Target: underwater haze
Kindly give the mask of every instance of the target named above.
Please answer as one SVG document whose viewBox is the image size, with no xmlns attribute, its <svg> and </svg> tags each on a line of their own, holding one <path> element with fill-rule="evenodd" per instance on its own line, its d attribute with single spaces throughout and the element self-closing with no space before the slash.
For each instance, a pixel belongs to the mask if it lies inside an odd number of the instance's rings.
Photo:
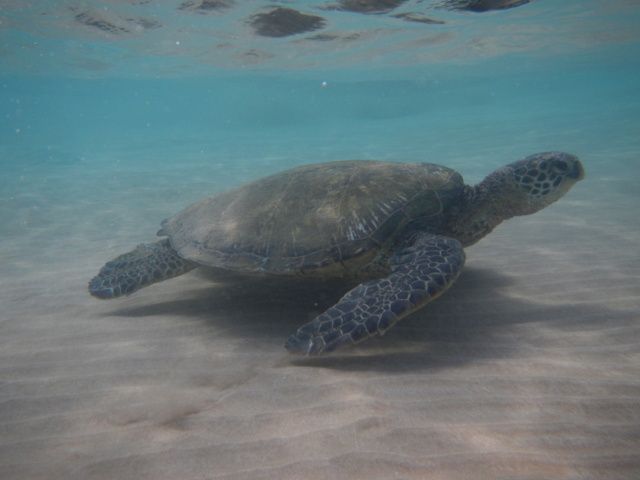
<svg viewBox="0 0 640 480">
<path fill-rule="evenodd" d="M 640 477 L 640 4 L 633 0 L 347 0 L 289 1 L 179 0 L 37 1 L 0 1 L 0 479 L 432 479 L 439 480 L 628 479 Z M 120 299 L 100 301 L 88 295 L 87 284 L 106 261 L 156 237 L 161 221 L 201 198 L 295 166 L 351 159 L 441 163 L 458 171 L 471 186 L 499 167 L 532 154 L 556 149 L 579 156 L 587 174 L 563 199 L 537 214 L 513 219 L 467 250 L 465 271 L 445 295 L 398 323 L 390 332 L 324 358 L 303 358 L 286 353 L 282 345 L 295 330 L 335 303 L 353 284 L 343 281 L 244 276 L 203 268 Z"/>
</svg>

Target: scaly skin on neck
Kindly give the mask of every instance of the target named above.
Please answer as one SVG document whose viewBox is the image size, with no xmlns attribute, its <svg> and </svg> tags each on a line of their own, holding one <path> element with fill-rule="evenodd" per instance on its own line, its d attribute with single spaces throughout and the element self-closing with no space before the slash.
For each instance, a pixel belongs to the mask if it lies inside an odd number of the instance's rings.
<svg viewBox="0 0 640 480">
<path fill-rule="evenodd" d="M 465 186 L 459 203 L 454 206 L 450 214 L 446 217 L 447 221 L 440 234 L 451 236 L 459 240 L 465 247 L 473 245 L 496 228 L 500 223 L 515 216 L 533 213 L 527 211 L 526 197 L 519 195 L 511 180 L 512 176 L 510 171 L 503 167 L 490 174 L 480 183 L 474 186 Z"/>
</svg>

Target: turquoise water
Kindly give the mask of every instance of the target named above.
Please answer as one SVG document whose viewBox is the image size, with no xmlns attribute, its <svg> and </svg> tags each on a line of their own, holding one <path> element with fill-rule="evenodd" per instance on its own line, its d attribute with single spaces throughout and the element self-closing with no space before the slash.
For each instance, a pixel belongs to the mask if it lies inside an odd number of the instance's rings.
<svg viewBox="0 0 640 480">
<path fill-rule="evenodd" d="M 0 299 L 0 379 L 0 476 L 6 478 L 104 478 L 592 478 L 631 478 L 640 471 L 636 452 L 640 395 L 639 375 L 640 257 L 640 3 L 630 0 L 471 2 L 513 7 L 482 12 L 450 8 L 465 2 L 164 2 L 5 2 L 0 7 Z M 106 260 L 154 238 L 161 220 L 202 197 L 293 166 L 347 159 L 437 162 L 457 169 L 471 185 L 499 166 L 540 151 L 562 150 L 580 156 L 588 177 L 552 208 L 503 226 L 468 253 L 467 269 L 453 289 L 426 312 L 339 360 L 301 364 L 283 353 L 282 343 L 295 328 L 340 297 L 345 288 L 313 283 L 308 287 L 216 279 L 214 274 L 193 273 L 112 303 L 93 300 L 85 285 Z M 259 33 L 255 19 L 279 7 L 324 19 L 316 30 L 275 37 Z M 283 21 L 279 28 L 301 28 L 299 21 Z M 354 5 L 368 5 L 368 13 L 354 11 Z"/>
<path fill-rule="evenodd" d="M 634 2 L 565 1 L 561 6 L 544 1 L 483 13 L 432 8 L 445 2 L 403 3 L 389 14 L 370 14 L 320 9 L 314 2 L 298 2 L 301 12 L 325 15 L 327 23 L 322 35 L 338 38 L 357 31 L 356 45 L 310 40 L 319 31 L 279 38 L 257 36 L 245 22 L 268 7 L 256 2 L 243 2 L 242 7 L 215 9 L 197 8 L 198 2 L 174 2 L 161 7 L 145 2 L 84 3 L 81 7 L 44 1 L 4 8 L 1 107 L 0 140 L 4 148 L 21 150 L 39 146 L 87 157 L 90 151 L 110 154 L 115 146 L 129 149 L 161 143 L 193 145 L 193 151 L 211 142 L 210 155 L 223 157 L 218 144 L 257 159 L 296 149 L 294 163 L 352 157 L 410 159 L 418 156 L 447 160 L 490 157 L 496 147 L 510 157 L 555 147 L 590 153 L 595 145 L 584 145 L 586 139 L 603 136 L 599 144 L 632 142 L 638 130 L 633 118 L 638 106 L 638 11 Z M 255 65 L 248 62 L 226 65 L 230 51 L 266 51 L 269 57 Z M 389 15 L 410 12 L 445 22 L 435 25 L 401 21 Z M 177 55 L 170 43 L 190 50 Z M 102 62 L 102 69 L 92 69 L 93 62 Z M 117 34 L 104 25 L 120 26 Z M 321 43 L 322 51 L 309 47 Z"/>
</svg>

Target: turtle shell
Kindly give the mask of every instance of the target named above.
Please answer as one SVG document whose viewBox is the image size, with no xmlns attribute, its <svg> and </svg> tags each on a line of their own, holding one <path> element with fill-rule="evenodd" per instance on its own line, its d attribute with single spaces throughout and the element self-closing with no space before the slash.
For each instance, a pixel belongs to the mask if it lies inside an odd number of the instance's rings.
<svg viewBox="0 0 640 480">
<path fill-rule="evenodd" d="M 462 177 L 456 172 L 443 166 L 426 163 L 395 163 L 363 160 L 313 164 L 290 169 L 208 197 L 191 205 L 163 222 L 159 235 L 168 235 L 172 245 L 182 257 L 201 264 L 239 271 L 321 276 L 343 274 L 365 267 L 390 245 L 401 229 L 408 223 L 419 218 L 438 217 L 453 198 L 457 198 L 463 185 Z"/>
</svg>

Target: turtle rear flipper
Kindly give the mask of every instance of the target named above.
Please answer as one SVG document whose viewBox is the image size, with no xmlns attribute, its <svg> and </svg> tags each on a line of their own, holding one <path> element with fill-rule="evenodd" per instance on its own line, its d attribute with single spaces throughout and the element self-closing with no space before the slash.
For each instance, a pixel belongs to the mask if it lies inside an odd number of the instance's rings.
<svg viewBox="0 0 640 480">
<path fill-rule="evenodd" d="M 465 256 L 462 244 L 455 239 L 421 232 L 413 241 L 409 247 L 395 252 L 388 262 L 391 266 L 390 276 L 363 283 L 346 294 L 337 304 L 302 327 L 286 341 L 285 347 L 289 352 L 306 355 L 317 355 L 330 352 L 364 340 L 379 333 L 383 333 L 399 320 L 427 304 L 445 292 L 457 278 L 464 264 Z"/>
<path fill-rule="evenodd" d="M 197 267 L 196 263 L 181 258 L 171 246 L 168 238 L 152 243 L 139 245 L 132 251 L 121 255 L 106 263 L 99 272 L 89 283 L 88 288 L 91 295 L 100 299 L 110 299 L 125 295 L 129 295 L 144 287 L 185 273 Z"/>
</svg>

